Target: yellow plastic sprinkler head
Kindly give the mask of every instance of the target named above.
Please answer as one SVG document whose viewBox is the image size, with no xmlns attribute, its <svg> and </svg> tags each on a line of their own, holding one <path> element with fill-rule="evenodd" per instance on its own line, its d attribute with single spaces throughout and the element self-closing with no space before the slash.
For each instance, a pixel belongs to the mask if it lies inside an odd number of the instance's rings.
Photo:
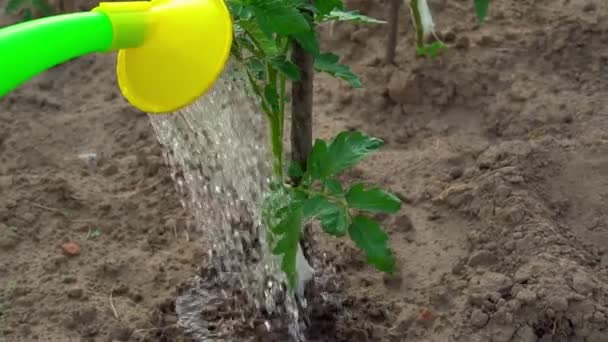
<svg viewBox="0 0 608 342">
<path fill-rule="evenodd" d="M 154 0 L 150 1 L 102 3 L 92 11 L 102 12 L 109 16 L 114 27 L 114 46 L 128 46 L 131 38 L 138 42 L 143 35 L 143 43 L 137 42 L 134 47 L 120 49 L 117 58 L 117 74 L 119 86 L 126 99 L 134 106 L 143 111 L 150 113 L 166 113 L 175 111 L 190 104 L 208 91 L 221 74 L 229 57 L 232 41 L 232 24 L 229 12 L 223 0 Z M 146 27 L 142 32 L 141 27 Z"/>
<path fill-rule="evenodd" d="M 140 110 L 150 113 L 166 113 L 175 111 L 188 105 L 209 90 L 222 72 L 229 57 L 232 41 L 232 24 L 230 14 L 223 0 L 154 0 L 141 1 L 102 3 L 91 12 L 65 14 L 34 20 L 0 29 L 0 98 L 36 75 L 58 64 L 88 53 L 118 51 L 117 70 L 119 87 L 128 101 Z"/>
</svg>

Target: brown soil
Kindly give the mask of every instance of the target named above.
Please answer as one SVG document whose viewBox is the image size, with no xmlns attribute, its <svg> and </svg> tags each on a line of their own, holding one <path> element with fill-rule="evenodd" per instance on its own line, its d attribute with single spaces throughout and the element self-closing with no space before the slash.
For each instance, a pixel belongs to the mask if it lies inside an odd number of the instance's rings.
<svg viewBox="0 0 608 342">
<path fill-rule="evenodd" d="M 384 27 L 341 25 L 324 29 L 325 44 L 345 56 L 343 60 L 363 76 L 365 89 L 355 90 L 325 76 L 317 77 L 315 135 L 327 138 L 344 129 L 358 129 L 387 140 L 385 149 L 346 177 L 372 181 L 397 191 L 405 201 L 404 209 L 395 217 L 380 217 L 389 233 L 401 269 L 396 277 L 386 277 L 372 270 L 351 244 L 319 237 L 317 256 L 335 267 L 336 273 L 321 277 L 316 287 L 326 295 L 315 297 L 310 314 L 315 328 L 309 335 L 312 341 L 496 341 L 565 341 L 608 342 L 608 209 L 608 4 L 598 0 L 523 0 L 492 3 L 491 19 L 483 26 L 475 24 L 471 1 L 436 1 L 431 1 L 440 34 L 451 48 L 435 61 L 414 58 L 414 41 L 406 8 L 401 8 L 402 23 L 396 67 L 382 64 L 385 36 Z M 173 303 L 181 285 L 198 271 L 206 253 L 178 200 L 147 117 L 126 104 L 115 86 L 112 55 L 83 57 L 47 72 L 0 101 L 0 295 L 0 341 L 112 341 L 179 341 L 188 339 L 177 329 Z M 384 17 L 384 1 L 351 0 L 349 5 L 375 17 Z M 65 242 L 75 242 L 80 248 L 79 253 L 66 252 Z M 81 153 L 96 153 L 96 159 L 78 158 Z"/>
</svg>

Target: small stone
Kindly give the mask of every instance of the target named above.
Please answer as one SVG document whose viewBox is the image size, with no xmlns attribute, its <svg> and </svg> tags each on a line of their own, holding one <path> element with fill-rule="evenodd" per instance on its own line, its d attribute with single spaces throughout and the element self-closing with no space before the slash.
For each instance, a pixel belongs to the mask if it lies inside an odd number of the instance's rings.
<svg viewBox="0 0 608 342">
<path fill-rule="evenodd" d="M 405 232 L 409 232 L 415 229 L 412 222 L 409 216 L 404 214 L 397 217 L 394 224 L 400 231 Z"/>
<path fill-rule="evenodd" d="M 583 295 L 586 295 L 590 293 L 594 290 L 595 286 L 594 282 L 588 277 L 584 274 L 580 272 L 575 272 L 572 277 L 572 286 L 575 291 Z"/>
<path fill-rule="evenodd" d="M 400 289 L 402 285 L 403 281 L 403 278 L 400 272 L 394 272 L 396 273 L 392 275 L 384 273 L 383 277 L 383 281 L 386 287 L 392 289 Z"/>
<path fill-rule="evenodd" d="M 567 311 L 568 307 L 568 299 L 562 296 L 555 296 L 549 299 L 549 306 L 558 312 L 563 312 Z"/>
<path fill-rule="evenodd" d="M 113 164 L 110 164 L 108 165 L 102 169 L 102 174 L 107 177 L 109 177 L 117 174 L 119 170 L 117 165 Z"/>
<path fill-rule="evenodd" d="M 447 43 L 453 43 L 456 39 L 456 34 L 452 31 L 448 31 L 443 34 L 443 40 Z"/>
<path fill-rule="evenodd" d="M 535 342 L 537 341 L 537 337 L 535 333 L 533 328 L 528 325 L 524 325 L 524 326 L 517 330 L 514 336 L 513 341 L 514 342 Z"/>
<path fill-rule="evenodd" d="M 522 284 L 527 282 L 531 277 L 531 273 L 529 269 L 525 268 L 521 268 L 515 273 L 514 278 L 515 282 Z"/>
<path fill-rule="evenodd" d="M 61 248 L 64 254 L 68 256 L 76 256 L 80 254 L 81 249 L 79 245 L 77 243 L 73 242 L 68 242 L 61 245 Z"/>
<path fill-rule="evenodd" d="M 591 322 L 599 324 L 601 324 L 605 323 L 606 319 L 606 317 L 602 312 L 596 311 L 593 315 Z"/>
<path fill-rule="evenodd" d="M 457 263 L 453 266 L 452 270 L 452 274 L 456 275 L 463 274 L 466 268 L 467 260 L 466 258 L 460 258 Z"/>
<path fill-rule="evenodd" d="M 516 293 L 516 299 L 517 299 L 523 303 L 521 304 L 530 304 L 534 303 L 537 299 L 537 294 L 534 292 L 528 289 L 522 289 Z"/>
<path fill-rule="evenodd" d="M 453 181 L 463 176 L 464 172 L 464 169 L 461 167 L 454 167 L 450 169 L 449 174 L 449 175 Z"/>
<path fill-rule="evenodd" d="M 464 36 L 460 36 L 456 41 L 455 46 L 457 49 L 461 49 L 464 50 L 468 49 L 470 45 L 470 41 L 468 37 Z"/>
<path fill-rule="evenodd" d="M 63 278 L 62 281 L 65 284 L 72 284 L 76 283 L 77 279 L 76 277 L 71 276 L 67 276 Z"/>
<path fill-rule="evenodd" d="M 79 288 L 75 288 L 68 290 L 67 293 L 68 298 L 74 299 L 78 299 L 82 298 L 84 293 L 83 289 Z"/>
<path fill-rule="evenodd" d="M 481 310 L 479 309 L 474 309 L 471 315 L 470 321 L 473 326 L 477 328 L 481 328 L 485 326 L 488 322 L 489 320 L 489 316 Z"/>
<path fill-rule="evenodd" d="M 0 222 L 0 249 L 6 250 L 10 250 L 16 247 L 20 243 L 21 239 L 16 228 L 10 227 Z"/>
<path fill-rule="evenodd" d="M 477 266 L 485 267 L 493 265 L 498 261 L 497 257 L 492 253 L 486 250 L 481 250 L 473 253 L 469 259 L 468 264 L 471 267 L 479 267 Z"/>
<path fill-rule="evenodd" d="M 597 9 L 597 5 L 596 4 L 592 2 L 587 2 L 583 7 L 583 11 L 586 12 L 592 12 L 596 10 Z"/>
<path fill-rule="evenodd" d="M 505 293 L 511 289 L 513 285 L 513 280 L 503 274 L 498 273 L 494 272 L 487 272 L 479 276 L 475 276 L 470 279 L 469 282 L 471 289 L 476 292 L 482 294 L 488 294 Z"/>
</svg>

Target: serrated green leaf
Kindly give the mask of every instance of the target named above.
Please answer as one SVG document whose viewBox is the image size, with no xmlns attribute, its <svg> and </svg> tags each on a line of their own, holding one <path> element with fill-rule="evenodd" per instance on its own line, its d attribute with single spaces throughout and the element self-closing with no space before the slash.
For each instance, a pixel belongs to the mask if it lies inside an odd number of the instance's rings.
<svg viewBox="0 0 608 342">
<path fill-rule="evenodd" d="M 311 55 L 316 56 L 320 54 L 320 46 L 317 35 L 316 30 L 310 30 L 299 34 L 295 34 L 291 37 L 307 52 Z"/>
<path fill-rule="evenodd" d="M 401 207 L 401 202 L 399 198 L 393 194 L 376 187 L 367 189 L 365 187 L 362 183 L 357 183 L 351 187 L 346 195 L 346 199 L 350 208 L 353 209 L 365 211 L 387 213 L 395 213 L 399 211 Z"/>
<path fill-rule="evenodd" d="M 327 143 L 321 139 L 317 139 L 314 144 L 311 152 L 308 158 L 307 165 L 307 173 L 314 179 L 324 179 L 327 174 L 326 164 L 328 149 Z"/>
<path fill-rule="evenodd" d="M 314 4 L 316 7 L 320 15 L 326 15 L 336 9 L 340 10 L 344 10 L 344 5 L 342 0 L 314 0 Z"/>
<path fill-rule="evenodd" d="M 275 56 L 279 54 L 279 50 L 274 40 L 266 35 L 254 21 L 243 21 L 238 24 L 255 40 L 257 46 L 261 49 L 265 56 L 270 57 Z"/>
<path fill-rule="evenodd" d="M 226 3 L 232 16 L 234 21 L 246 20 L 250 20 L 253 15 L 253 11 L 252 7 L 246 5 L 244 2 L 240 1 L 230 0 L 231 1 L 226 1 Z"/>
<path fill-rule="evenodd" d="M 366 16 L 361 14 L 357 11 L 349 11 L 337 10 L 333 9 L 329 14 L 325 16 L 324 21 L 346 21 L 365 24 L 385 24 L 386 22 Z"/>
<path fill-rule="evenodd" d="M 487 15 L 489 6 L 490 0 L 474 0 L 474 4 L 476 16 L 479 21 L 482 22 L 484 21 Z"/>
<path fill-rule="evenodd" d="M 324 175 L 329 176 L 336 175 L 355 165 L 375 151 L 383 146 L 383 141 L 377 138 L 371 137 L 360 132 L 340 132 L 334 139 L 327 148 L 325 160 L 322 166 Z"/>
<path fill-rule="evenodd" d="M 316 70 L 320 72 L 324 72 L 335 77 L 346 81 L 354 88 L 361 88 L 361 82 L 358 76 L 353 73 L 349 67 L 345 65 L 339 64 L 339 56 L 331 53 L 324 53 L 316 57 L 314 66 Z"/>
<path fill-rule="evenodd" d="M 6 6 L 5 7 L 5 12 L 8 14 L 14 13 L 19 7 L 23 5 L 24 1 L 25 0 L 9 0 Z"/>
<path fill-rule="evenodd" d="M 418 56 L 426 56 L 431 58 L 435 58 L 439 55 L 441 51 L 447 49 L 447 47 L 442 42 L 438 41 L 428 45 L 423 45 L 422 47 L 418 47 L 416 51 Z"/>
<path fill-rule="evenodd" d="M 381 228 L 379 224 L 367 216 L 360 215 L 353 218 L 348 230 L 349 235 L 358 247 L 366 253 L 368 263 L 372 265 L 381 271 L 393 274 L 396 262 L 394 256 L 388 244 L 388 236 Z"/>
<path fill-rule="evenodd" d="M 298 68 L 295 64 L 290 61 L 284 59 L 284 58 L 277 57 L 269 60 L 269 62 L 272 66 L 278 70 L 289 79 L 296 82 L 300 81 L 301 77 L 300 72 Z"/>
<path fill-rule="evenodd" d="M 333 202 L 323 195 L 317 195 L 304 202 L 303 207 L 304 219 L 311 219 L 315 218 L 319 220 L 324 231 L 329 234 L 338 237 L 343 237 L 346 233 L 349 218 L 347 209 L 341 205 Z"/>
<path fill-rule="evenodd" d="M 256 58 L 251 58 L 247 59 L 245 64 L 251 73 L 255 76 L 257 80 L 264 80 L 266 77 L 266 72 L 264 64 L 258 59 Z"/>
<path fill-rule="evenodd" d="M 296 258 L 300 236 L 300 232 L 303 222 L 302 207 L 295 205 L 289 207 L 289 210 L 285 217 L 277 226 L 272 229 L 273 232 L 282 234 L 272 251 L 274 255 L 282 255 L 281 268 L 287 277 L 290 288 L 295 290 L 297 279 Z"/>
<path fill-rule="evenodd" d="M 326 188 L 327 188 L 330 193 L 335 196 L 342 196 L 344 195 L 344 191 L 342 186 L 340 182 L 334 179 L 326 179 L 324 183 Z"/>
<path fill-rule="evenodd" d="M 270 37 L 270 33 L 277 33 L 284 36 L 299 34 L 311 30 L 309 23 L 300 11 L 290 3 L 280 0 L 250 0 L 250 3 L 253 8 L 257 22 L 262 30 Z"/>
</svg>

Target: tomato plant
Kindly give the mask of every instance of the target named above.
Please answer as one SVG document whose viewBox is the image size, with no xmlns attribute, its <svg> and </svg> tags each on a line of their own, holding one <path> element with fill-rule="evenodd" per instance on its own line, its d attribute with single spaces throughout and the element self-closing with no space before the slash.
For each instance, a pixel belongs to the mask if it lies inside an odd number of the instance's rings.
<svg viewBox="0 0 608 342">
<path fill-rule="evenodd" d="M 434 24 L 431 11 L 426 0 L 409 0 L 409 7 L 415 29 L 416 37 L 416 53 L 420 56 L 434 57 L 438 56 L 440 52 L 447 48 L 444 44 L 436 35 L 434 31 Z M 398 10 L 402 0 L 391 0 L 388 7 L 389 29 L 386 57 L 385 58 L 387 63 L 393 63 L 395 58 L 397 28 L 398 24 Z M 473 0 L 474 7 L 476 16 L 479 21 L 483 22 L 488 12 L 490 0 Z M 426 40 L 432 36 L 436 39 L 433 43 L 427 44 Z"/>
<path fill-rule="evenodd" d="M 389 192 L 375 187 L 357 183 L 345 189 L 338 179 L 339 175 L 382 147 L 382 140 L 357 132 L 342 132 L 330 141 L 316 139 L 304 169 L 295 162 L 287 166 L 283 159 L 283 139 L 287 97 L 287 82 L 300 82 L 300 70 L 291 60 L 291 54 L 296 43 L 314 58 L 314 70 L 332 75 L 347 82 L 353 87 L 361 87 L 360 79 L 347 66 L 340 63 L 338 55 L 321 51 L 315 25 L 329 21 L 347 21 L 361 23 L 384 23 L 352 11 L 345 10 L 342 0 L 316 0 L 312 2 L 301 0 L 227 0 L 228 5 L 234 18 L 235 34 L 232 56 L 244 66 L 251 89 L 260 102 L 270 128 L 270 142 L 273 158 L 273 184 L 263 206 L 263 218 L 267 231 L 269 247 L 272 253 L 282 258 L 281 267 L 286 276 L 291 290 L 295 288 L 298 280 L 297 264 L 300 238 L 304 225 L 311 220 L 318 220 L 323 231 L 335 237 L 349 236 L 366 254 L 368 262 L 381 271 L 392 272 L 395 266 L 395 259 L 388 245 L 388 237 L 379 224 L 366 214 L 372 212 L 394 213 L 400 209 L 400 200 Z M 290 183 L 289 179 L 297 179 L 297 185 Z"/>
</svg>

